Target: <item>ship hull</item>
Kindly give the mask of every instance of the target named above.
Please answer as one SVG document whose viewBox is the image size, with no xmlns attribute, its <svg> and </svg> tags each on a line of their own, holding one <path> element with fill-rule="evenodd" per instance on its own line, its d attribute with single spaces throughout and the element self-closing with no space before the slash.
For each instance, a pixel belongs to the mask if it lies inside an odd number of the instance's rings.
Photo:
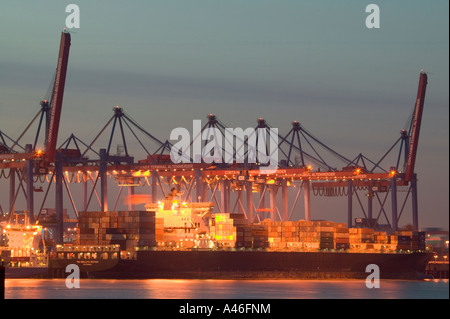
<svg viewBox="0 0 450 319">
<path fill-rule="evenodd" d="M 428 261 L 432 258 L 432 254 L 426 253 L 394 254 L 372 253 L 314 252 L 281 252 L 259 251 L 139 251 L 136 260 L 120 260 L 117 265 L 109 269 L 90 273 L 93 278 L 134 279 L 164 278 L 169 279 L 333 279 L 352 278 L 357 279 L 366 278 L 370 272 L 366 272 L 366 266 L 373 264 L 378 265 L 381 279 L 423 279 Z"/>
<path fill-rule="evenodd" d="M 46 267 L 15 267 L 9 268 L 11 267 L 6 267 L 5 274 L 5 278 L 8 279 L 29 278 L 39 278 L 48 276 L 48 268 Z"/>
</svg>

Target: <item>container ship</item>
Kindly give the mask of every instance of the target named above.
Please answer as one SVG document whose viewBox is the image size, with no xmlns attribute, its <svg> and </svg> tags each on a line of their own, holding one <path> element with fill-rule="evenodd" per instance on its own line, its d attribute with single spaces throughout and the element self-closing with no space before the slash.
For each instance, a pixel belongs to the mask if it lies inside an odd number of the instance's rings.
<svg viewBox="0 0 450 319">
<path fill-rule="evenodd" d="M 425 233 L 409 231 L 390 233 L 369 228 L 347 228 L 347 224 L 328 221 L 274 221 L 267 219 L 257 223 L 249 223 L 243 214 L 212 213 L 213 203 L 184 203 L 171 194 L 164 201 L 146 205 L 146 211 L 84 212 L 79 214 L 78 240 L 77 245 L 58 246 L 49 261 L 49 277 L 66 277 L 65 266 L 75 263 L 79 265 L 82 276 L 91 278 L 114 279 L 136 279 L 159 278 L 182 279 L 319 279 L 368 278 L 368 265 L 378 265 L 381 279 L 423 279 L 426 267 L 433 254 L 425 248 Z"/>
<path fill-rule="evenodd" d="M 40 225 L 31 225 L 27 219 L 24 223 L 19 223 L 15 222 L 2 225 L 2 233 L 8 237 L 8 246 L 0 246 L 0 264 L 7 265 L 6 273 L 6 277 L 11 278 L 20 278 L 44 275 L 48 273 L 48 254 L 44 253 L 45 246 L 43 250 L 39 249 L 40 234 L 42 229 Z"/>
</svg>

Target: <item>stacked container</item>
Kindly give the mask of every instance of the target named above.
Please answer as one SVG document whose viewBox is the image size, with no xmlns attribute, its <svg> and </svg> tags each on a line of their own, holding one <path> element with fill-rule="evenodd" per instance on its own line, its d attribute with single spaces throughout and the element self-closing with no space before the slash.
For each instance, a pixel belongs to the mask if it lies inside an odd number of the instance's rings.
<svg viewBox="0 0 450 319">
<path fill-rule="evenodd" d="M 340 250 L 346 250 L 350 248 L 349 233 L 349 229 L 348 229 L 346 224 L 344 223 L 336 223 L 335 226 L 334 238 L 335 244 L 335 249 Z"/>
<path fill-rule="evenodd" d="M 397 247 L 398 249 L 407 250 L 411 249 L 416 250 L 425 250 L 426 246 L 425 239 L 425 232 L 421 232 L 409 230 L 404 230 L 402 231 L 397 231 L 395 234 L 397 238 Z"/>
<path fill-rule="evenodd" d="M 156 246 L 155 233 L 155 213 L 147 211 L 116 211 L 114 212 L 81 212 L 79 215 L 79 220 L 77 232 L 78 238 L 77 244 L 82 245 L 102 245 L 119 244 L 122 250 L 130 250 L 137 246 L 139 247 L 146 246 Z"/>
<path fill-rule="evenodd" d="M 334 223 L 329 221 L 314 221 L 314 226 L 318 233 L 319 241 L 319 248 L 322 249 L 334 249 L 334 236 L 335 230 Z"/>
<path fill-rule="evenodd" d="M 358 250 L 374 249 L 374 229 L 368 228 L 350 228 L 349 231 L 349 238 L 350 248 Z"/>
<path fill-rule="evenodd" d="M 269 247 L 268 236 L 268 226 L 265 224 L 254 224 L 253 223 L 252 228 L 253 248 L 265 248 Z"/>
<path fill-rule="evenodd" d="M 214 214 L 210 220 L 210 237 L 215 240 L 220 247 L 241 247 L 248 248 L 252 247 L 252 230 L 243 214 L 237 214 L 222 213 L 218 214 Z"/>
<path fill-rule="evenodd" d="M 282 232 L 282 222 L 278 221 L 273 221 L 269 219 L 266 219 L 260 223 L 266 227 L 267 227 L 268 239 L 268 244 L 270 248 L 279 249 L 287 248 L 286 247 L 286 240 L 283 239 Z"/>
<path fill-rule="evenodd" d="M 233 226 L 235 227 L 236 231 L 235 239 L 236 239 L 235 247 L 242 248 L 251 248 L 253 239 L 252 234 L 252 228 L 248 223 L 247 219 L 246 219 L 244 214 L 229 214 L 233 222 Z"/>
<path fill-rule="evenodd" d="M 310 221 L 300 220 L 299 223 L 299 240 L 302 244 L 302 248 L 309 249 L 319 249 L 320 245 L 320 235 L 314 222 Z"/>
</svg>

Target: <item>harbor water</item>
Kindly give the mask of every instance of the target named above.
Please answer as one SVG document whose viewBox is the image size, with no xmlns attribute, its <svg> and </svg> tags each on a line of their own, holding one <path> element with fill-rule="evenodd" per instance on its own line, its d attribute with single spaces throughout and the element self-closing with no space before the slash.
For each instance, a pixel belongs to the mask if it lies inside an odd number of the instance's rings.
<svg viewBox="0 0 450 319">
<path fill-rule="evenodd" d="M 449 299 L 449 283 L 448 279 L 420 281 L 394 280 L 380 280 L 380 288 L 367 288 L 365 280 L 162 280 L 158 279 L 138 280 L 112 280 L 80 279 L 78 288 L 67 288 L 65 279 L 6 279 L 5 286 L 5 299 L 12 299 Z"/>
</svg>

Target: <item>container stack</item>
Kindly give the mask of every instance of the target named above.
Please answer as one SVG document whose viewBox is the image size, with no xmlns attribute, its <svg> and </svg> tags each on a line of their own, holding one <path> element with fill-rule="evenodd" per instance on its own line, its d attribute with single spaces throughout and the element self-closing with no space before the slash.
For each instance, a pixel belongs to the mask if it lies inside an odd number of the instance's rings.
<svg viewBox="0 0 450 319">
<path fill-rule="evenodd" d="M 268 234 L 268 226 L 264 224 L 254 224 L 253 223 L 252 228 L 253 248 L 267 248 L 269 247 Z"/>
<path fill-rule="evenodd" d="M 374 249 L 374 229 L 370 228 L 350 228 L 349 231 L 349 238 L 350 248 L 353 249 L 357 250 Z"/>
<path fill-rule="evenodd" d="M 411 237 L 406 235 L 397 235 L 397 249 L 400 250 L 407 250 L 411 249 Z"/>
<path fill-rule="evenodd" d="M 336 241 L 336 226 L 334 222 L 328 221 L 299 221 L 299 240 L 302 244 L 303 248 L 310 249 L 335 249 Z"/>
<path fill-rule="evenodd" d="M 397 241 L 395 238 L 394 243 L 391 243 L 390 237 L 387 232 L 383 231 L 375 231 L 374 234 L 374 249 L 379 250 L 389 251 L 393 251 L 397 249 Z"/>
<path fill-rule="evenodd" d="M 309 249 L 319 249 L 320 247 L 320 234 L 317 230 L 317 225 L 315 225 L 315 222 L 311 221 L 300 220 L 299 223 L 299 240 L 302 244 L 302 248 Z"/>
<path fill-rule="evenodd" d="M 380 244 L 388 244 L 389 242 L 389 238 L 387 234 L 387 232 L 381 231 L 375 231 L 374 234 L 374 239 L 375 243 Z"/>
<path fill-rule="evenodd" d="M 130 250 L 135 247 L 152 246 L 156 246 L 155 233 L 155 213 L 147 211 L 116 211 L 112 212 L 80 212 L 77 233 L 78 237 L 77 244 L 82 245 L 102 245 L 119 244 L 122 250 Z"/>
<path fill-rule="evenodd" d="M 287 221 L 283 222 L 266 220 L 261 223 L 268 226 L 268 236 L 269 246 L 274 249 L 305 249 L 309 250 L 314 249 L 335 249 L 335 223 L 328 221 L 307 221 L 303 220 L 297 221 Z M 339 224 L 341 229 L 346 224 Z M 347 237 L 346 243 L 348 243 L 348 236 L 343 235 L 343 237 Z"/>
<path fill-rule="evenodd" d="M 245 215 L 239 214 L 219 213 L 221 214 L 214 214 L 210 220 L 210 237 L 215 240 L 220 247 L 230 247 L 228 248 L 241 247 L 248 248 L 252 247 L 252 227 L 248 225 Z"/>
<path fill-rule="evenodd" d="M 251 248 L 252 246 L 253 239 L 252 234 L 252 228 L 248 223 L 247 219 L 246 219 L 244 214 L 230 214 L 230 219 L 234 220 L 233 221 L 233 225 L 236 229 L 236 237 L 235 235 L 236 240 L 235 247 L 242 248 Z"/>
<path fill-rule="evenodd" d="M 414 232 L 412 238 L 412 247 L 410 247 L 414 250 L 426 250 L 426 236 L 425 232 Z"/>
<path fill-rule="evenodd" d="M 396 235 L 389 235 L 388 238 L 388 243 L 392 246 L 390 247 L 395 247 L 394 249 L 396 250 L 397 249 L 398 241 L 398 236 Z"/>
<path fill-rule="evenodd" d="M 350 248 L 349 233 L 349 229 L 348 229 L 346 224 L 344 223 L 336 223 L 335 226 L 334 240 L 335 242 L 335 249 L 340 250 L 346 250 Z"/>
<path fill-rule="evenodd" d="M 281 222 L 279 221 L 273 221 L 269 219 L 266 219 L 260 223 L 266 227 L 267 227 L 268 237 L 269 246 L 270 248 L 279 249 L 286 248 L 286 244 L 282 239 Z"/>
<path fill-rule="evenodd" d="M 283 242 L 286 242 L 288 247 L 291 247 L 298 246 L 297 244 L 299 241 L 299 225 L 298 221 L 285 221 L 281 222 L 281 237 Z"/>
<path fill-rule="evenodd" d="M 426 246 L 425 239 L 425 232 L 421 232 L 409 230 L 405 230 L 401 231 L 397 231 L 395 234 L 397 242 L 397 249 L 402 250 L 425 250 Z"/>
<path fill-rule="evenodd" d="M 335 229 L 334 222 L 326 221 L 314 221 L 314 226 L 317 231 L 319 235 L 319 248 L 322 249 L 334 249 L 335 245 L 334 238 Z"/>
<path fill-rule="evenodd" d="M 295 225 L 299 222 L 288 222 L 274 221 L 267 219 L 260 223 L 266 227 L 267 227 L 268 239 L 268 247 L 275 249 L 285 249 L 293 246 L 298 240 L 298 226 Z"/>
<path fill-rule="evenodd" d="M 229 219 L 229 214 L 216 214 L 210 220 L 210 234 L 211 238 L 215 239 L 219 246 L 224 247 L 234 247 L 235 241 L 235 234 L 236 230 L 233 225 L 233 221 Z"/>
</svg>

